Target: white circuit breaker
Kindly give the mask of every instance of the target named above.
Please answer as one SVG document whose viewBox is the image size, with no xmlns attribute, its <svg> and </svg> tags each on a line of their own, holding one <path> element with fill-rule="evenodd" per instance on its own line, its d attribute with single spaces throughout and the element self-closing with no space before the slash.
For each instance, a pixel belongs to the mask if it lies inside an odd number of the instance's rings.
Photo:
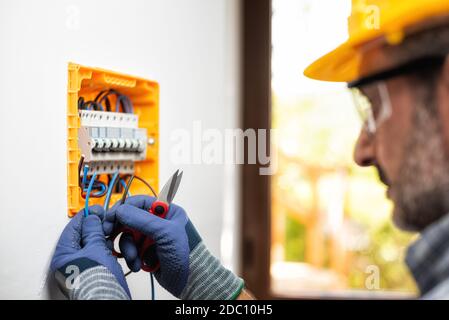
<svg viewBox="0 0 449 320">
<path fill-rule="evenodd" d="M 134 171 L 134 162 L 144 160 L 146 155 L 147 139 L 147 129 L 138 127 L 138 116 L 134 114 L 86 110 L 79 111 L 81 121 L 78 133 L 78 142 L 81 152 L 84 156 L 84 162 L 89 164 L 89 174 L 94 171 L 98 174 L 106 174 L 118 172 L 121 174 L 132 174 Z"/>
</svg>

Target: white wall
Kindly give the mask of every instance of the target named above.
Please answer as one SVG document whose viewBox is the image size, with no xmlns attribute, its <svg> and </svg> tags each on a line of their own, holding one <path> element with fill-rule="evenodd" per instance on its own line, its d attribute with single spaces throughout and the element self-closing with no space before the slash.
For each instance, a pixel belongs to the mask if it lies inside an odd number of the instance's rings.
<svg viewBox="0 0 449 320">
<path fill-rule="evenodd" d="M 91 66 L 101 67 L 156 80 L 161 86 L 160 107 L 161 146 L 160 151 L 160 179 L 164 180 L 178 167 L 169 162 L 170 132 L 177 128 L 191 129 L 193 120 L 202 120 L 204 126 L 211 128 L 232 128 L 238 125 L 238 0 L 150 0 L 43 1 L 1 0 L 0 5 L 0 175 L 1 179 L 0 190 L 0 299 L 31 299 L 48 298 L 45 280 L 46 271 L 55 243 L 68 220 L 66 215 L 66 94 L 67 62 L 71 61 Z M 212 252 L 223 257 L 227 265 L 236 267 L 235 245 L 228 240 L 236 239 L 235 222 L 237 172 L 235 167 L 218 165 L 213 166 L 185 165 L 183 181 L 175 201 L 185 207 Z M 142 272 L 128 276 L 133 298 L 148 299 L 150 290 L 148 275 Z M 157 288 L 157 298 L 169 298 L 168 294 Z M 223 235 L 227 243 L 219 243 Z"/>
</svg>

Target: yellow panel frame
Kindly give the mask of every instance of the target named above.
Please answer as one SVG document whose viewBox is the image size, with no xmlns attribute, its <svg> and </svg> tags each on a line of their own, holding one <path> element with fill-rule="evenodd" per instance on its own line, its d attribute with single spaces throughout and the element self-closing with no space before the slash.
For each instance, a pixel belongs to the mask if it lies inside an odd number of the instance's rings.
<svg viewBox="0 0 449 320">
<path fill-rule="evenodd" d="M 157 82 L 119 73 L 98 68 L 88 67 L 73 63 L 68 63 L 67 115 L 67 170 L 68 214 L 71 218 L 84 206 L 85 202 L 81 195 L 81 190 L 78 184 L 78 166 L 81 154 L 78 144 L 78 130 L 80 126 L 80 119 L 78 113 L 78 99 L 81 95 L 87 100 L 93 99 L 101 90 L 114 89 L 130 97 L 134 108 L 134 113 L 139 116 L 139 127 L 146 128 L 148 137 L 153 138 L 155 143 L 148 144 L 146 157 L 144 161 L 135 162 L 135 174 L 149 182 L 158 191 L 158 173 L 159 163 L 158 159 L 159 123 L 159 86 Z M 130 190 L 132 194 L 149 194 L 148 187 L 136 180 L 132 185 Z M 100 198 L 91 198 L 90 205 L 97 204 L 103 204 L 104 197 Z M 113 193 L 111 199 L 111 204 L 118 200 L 122 195 Z"/>
</svg>

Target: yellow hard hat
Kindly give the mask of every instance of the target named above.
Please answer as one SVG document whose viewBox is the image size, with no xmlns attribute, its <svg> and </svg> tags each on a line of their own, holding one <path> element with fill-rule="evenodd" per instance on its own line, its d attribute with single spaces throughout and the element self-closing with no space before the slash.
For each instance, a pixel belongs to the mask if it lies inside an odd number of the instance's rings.
<svg viewBox="0 0 449 320">
<path fill-rule="evenodd" d="M 426 21 L 432 18 L 440 16 L 447 16 L 449 13 L 449 0 L 352 0 L 352 8 L 350 17 L 348 19 L 348 28 L 349 36 L 348 40 L 329 53 L 323 56 L 314 62 L 305 69 L 304 75 L 310 78 L 318 80 L 341 82 L 348 82 L 356 80 L 361 76 L 359 67 L 362 56 L 360 47 L 383 36 L 391 44 L 399 44 L 403 38 L 407 28 Z"/>
</svg>

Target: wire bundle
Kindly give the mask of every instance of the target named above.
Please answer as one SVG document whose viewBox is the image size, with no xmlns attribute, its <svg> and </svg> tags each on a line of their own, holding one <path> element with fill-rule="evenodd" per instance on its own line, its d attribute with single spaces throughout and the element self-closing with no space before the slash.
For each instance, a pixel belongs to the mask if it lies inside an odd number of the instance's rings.
<svg viewBox="0 0 449 320">
<path fill-rule="evenodd" d="M 96 197 L 94 198 L 102 197 L 106 194 L 107 190 L 105 183 L 96 179 L 96 173 L 94 173 L 88 182 L 88 176 L 89 168 L 88 164 L 83 166 L 84 162 L 84 157 L 82 156 L 79 163 L 78 168 L 78 182 L 80 187 L 82 191 L 82 198 L 91 197 Z M 81 170 L 83 167 L 83 175 L 81 179 Z"/>
<path fill-rule="evenodd" d="M 98 93 L 94 100 L 85 101 L 84 97 L 79 97 L 78 102 L 78 109 L 80 110 L 111 111 L 111 101 L 110 99 L 111 95 L 115 96 L 115 112 L 120 112 L 120 108 L 124 113 L 133 113 L 133 107 L 132 103 L 130 99 L 127 95 L 122 94 L 114 89 L 108 89 L 102 91 Z"/>
</svg>

